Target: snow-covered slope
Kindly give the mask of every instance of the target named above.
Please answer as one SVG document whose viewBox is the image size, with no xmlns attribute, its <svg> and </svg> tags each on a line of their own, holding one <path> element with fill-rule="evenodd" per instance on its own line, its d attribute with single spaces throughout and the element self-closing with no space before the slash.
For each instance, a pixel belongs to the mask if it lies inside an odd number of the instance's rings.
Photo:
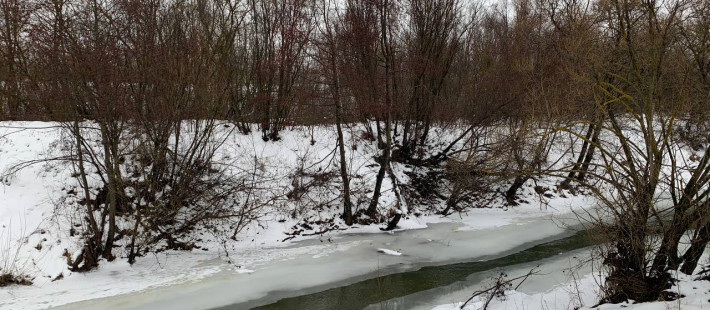
<svg viewBox="0 0 710 310">
<path fill-rule="evenodd" d="M 68 192 L 76 185 L 71 164 L 62 159 L 71 148 L 63 142 L 67 138 L 58 124 L 39 122 L 2 122 L 0 126 L 0 173 L 3 183 L 0 189 L 0 267 L 13 273 L 28 275 L 35 282 L 31 287 L 13 286 L 0 289 L 0 309 L 25 309 L 44 308 L 73 302 L 195 282 L 216 277 L 265 273 L 265 266 L 282 266 L 277 263 L 296 258 L 314 260 L 354 248 L 371 239 L 365 235 L 346 242 L 330 242 L 357 233 L 381 233 L 379 225 L 355 225 L 349 228 L 338 218 L 340 186 L 338 177 L 313 187 L 297 200 L 287 197 L 296 182 L 301 184 L 311 182 L 314 174 L 338 171 L 334 148 L 335 131 L 329 127 L 296 127 L 282 132 L 282 140 L 274 142 L 263 142 L 258 133 L 242 136 L 225 123 L 221 128 L 228 138 L 217 154 L 217 160 L 233 173 L 254 168 L 261 169 L 264 185 L 255 194 L 266 201 L 258 219 L 246 227 L 233 242 L 207 229 L 195 232 L 199 247 L 191 251 L 166 251 L 143 256 L 132 266 L 126 263 L 123 247 L 117 249 L 118 260 L 111 262 L 102 262 L 97 270 L 86 273 L 75 273 L 68 270 L 67 259 L 82 248 L 80 210 L 66 201 Z M 514 242 L 493 244 L 479 255 L 490 255 L 560 233 L 562 229 L 548 221 L 550 216 L 565 214 L 572 219 L 571 210 L 587 207 L 594 202 L 590 199 L 554 189 L 554 181 L 541 180 L 536 184 L 550 190 L 546 195 L 539 195 L 530 183 L 522 190 L 527 202 L 510 209 L 500 208 L 502 200 L 490 200 L 489 207 L 443 217 L 435 214 L 437 205 L 410 205 L 410 213 L 400 222 L 396 231 L 425 228 L 434 223 L 455 223 L 455 233 L 504 230 Z M 348 167 L 352 175 L 353 201 L 357 202 L 357 208 L 366 208 L 377 169 L 373 158 L 379 151 L 374 142 L 362 139 L 362 127 L 352 126 L 346 132 Z M 373 257 L 409 258 L 409 263 L 435 262 L 476 256 L 474 252 L 448 247 L 450 252 L 434 257 L 417 256 L 409 249 L 385 244 L 380 247 L 403 255 L 385 255 L 372 251 Z M 460 128 L 434 129 L 432 152 L 458 135 Z M 383 215 L 394 207 L 395 198 L 389 178 L 385 178 L 380 206 Z M 324 277 L 315 285 L 373 272 L 369 262 L 332 279 Z M 417 167 L 396 163 L 393 168 L 400 182 L 405 183 Z M 547 221 L 535 234 L 523 231 L 518 239 L 515 231 L 532 219 Z M 427 239 L 444 243 L 449 241 L 440 236 Z M 264 285 L 259 294 L 278 288 Z"/>
</svg>

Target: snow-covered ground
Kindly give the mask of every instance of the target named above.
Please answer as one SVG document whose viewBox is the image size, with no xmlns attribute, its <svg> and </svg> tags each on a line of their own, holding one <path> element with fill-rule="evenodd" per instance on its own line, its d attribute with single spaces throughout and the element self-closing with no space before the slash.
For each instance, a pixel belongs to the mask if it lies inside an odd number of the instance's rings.
<svg viewBox="0 0 710 310">
<path fill-rule="evenodd" d="M 693 276 L 689 276 L 679 272 L 675 276 L 679 280 L 669 291 L 675 292 L 683 297 L 673 301 L 664 301 L 641 303 L 628 302 L 619 304 L 605 304 L 599 305 L 600 293 L 600 286 L 604 281 L 604 277 L 596 273 L 588 273 L 554 286 L 543 292 L 531 293 L 520 290 L 511 290 L 506 292 L 504 297 L 493 299 L 487 307 L 491 310 L 521 309 L 532 310 L 554 310 L 587 309 L 618 310 L 624 309 L 643 310 L 657 310 L 680 309 L 698 310 L 710 308 L 710 280 L 698 280 Z M 463 309 L 468 310 L 481 309 L 486 300 L 486 296 L 481 296 L 470 301 Z M 460 310 L 463 302 L 445 303 L 430 309 L 434 310 Z"/>
<path fill-rule="evenodd" d="M 515 220 L 506 225 L 478 230 L 459 230 L 460 224 L 447 223 L 435 224 L 426 229 L 402 231 L 391 234 L 384 233 L 372 234 L 347 234 L 332 238 L 329 243 L 313 240 L 299 242 L 286 248 L 276 249 L 266 249 L 254 257 L 263 259 L 245 267 L 255 272 L 248 274 L 240 274 L 231 266 L 224 264 L 218 273 L 193 282 L 148 290 L 141 293 L 70 305 L 62 309 L 91 309 L 100 304 L 105 309 L 204 309 L 234 304 L 246 303 L 244 308 L 254 304 L 249 302 L 257 301 L 262 304 L 298 294 L 311 293 L 332 285 L 338 286 L 381 275 L 415 269 L 425 265 L 440 264 L 473 259 L 485 259 L 513 251 L 564 233 L 564 229 L 551 224 L 547 218 Z M 383 248 L 394 249 L 402 255 L 390 255 L 379 252 Z M 278 253 L 279 258 L 270 258 L 268 255 Z"/>
<path fill-rule="evenodd" d="M 550 190 L 549 195 L 537 195 L 531 183 L 523 189 L 527 201 L 513 208 L 499 208 L 496 202 L 489 208 L 473 209 L 465 213 L 442 217 L 423 206 L 412 206 L 412 212 L 400 221 L 397 231 L 382 233 L 379 225 L 355 225 L 347 230 L 337 217 L 339 188 L 336 182 L 315 188 L 299 201 L 283 198 L 266 207 L 261 218 L 244 229 L 233 242 L 204 231 L 196 233 L 201 247 L 188 251 L 166 251 L 141 257 L 131 266 L 119 251 L 117 261 L 101 263 L 98 269 L 85 273 L 70 272 L 66 256 L 72 257 L 83 245 L 78 233 L 81 213 L 65 201 L 67 192 L 76 185 L 70 165 L 61 159 L 69 147 L 62 141 L 63 131 L 54 123 L 32 122 L 6 122 L 0 124 L 0 173 L 3 185 L 0 191 L 0 267 L 33 278 L 32 286 L 11 286 L 0 289 L 0 309 L 40 309 L 84 301 L 68 308 L 95 308 L 98 302 L 104 308 L 151 308 L 170 301 L 171 309 L 195 309 L 249 301 L 261 298 L 275 291 L 302 290 L 374 275 L 378 272 L 393 272 L 419 266 L 495 256 L 563 234 L 566 226 L 576 222 L 574 211 L 593 205 L 591 198 Z M 269 194 L 282 197 L 292 188 L 295 178 L 308 183 L 308 177 L 301 177 L 295 171 L 315 172 L 335 170 L 332 127 L 313 127 L 283 131 L 281 141 L 264 143 L 258 133 L 243 135 L 232 132 L 218 155 L 224 165 L 235 167 L 259 166 L 270 181 Z M 368 197 L 376 169 L 373 158 L 378 151 L 374 143 L 353 138 L 361 134 L 355 126 L 347 131 L 349 170 L 355 177 L 352 181 L 354 200 Z M 444 144 L 455 137 L 458 129 L 436 129 L 431 140 Z M 386 177 L 381 200 L 382 211 L 392 208 L 395 199 Z M 322 228 L 317 227 L 303 228 L 303 223 L 333 220 L 327 233 L 305 236 Z M 407 177 L 402 171 L 417 172 L 401 164 L 396 164 L 395 172 L 404 184 Z M 306 204 L 325 206 L 321 208 L 306 208 Z M 289 235 L 300 230 L 301 235 Z"/>
<path fill-rule="evenodd" d="M 133 293 L 97 302 L 104 309 L 155 309 L 156 305 L 168 306 L 164 309 L 193 309 L 208 308 L 258 299 L 273 291 L 283 290 L 296 291 L 378 273 L 401 271 L 427 264 L 438 264 L 493 256 L 565 233 L 564 220 L 552 220 L 550 215 L 540 215 L 534 211 L 482 209 L 472 211 L 460 221 L 432 217 L 432 222 L 456 222 L 452 223 L 428 224 L 428 228 L 390 233 L 338 233 L 316 239 L 266 245 L 266 241 L 260 246 L 245 246 L 242 250 L 231 254 L 238 264 L 228 264 L 221 254 L 193 252 L 169 252 L 142 259 L 132 266 L 123 261 L 102 264 L 98 270 L 82 274 L 72 274 L 61 281 L 41 280 L 29 287 L 13 286 L 0 291 L 0 309 L 28 309 L 55 306 L 90 299 Z M 66 309 L 92 309 L 98 304 L 90 302 L 71 306 Z M 422 227 L 428 223 L 423 219 L 408 221 L 409 227 Z M 378 253 L 380 248 L 403 254 L 395 256 Z M 568 214 L 567 224 L 574 222 L 574 216 Z"/>
<path fill-rule="evenodd" d="M 507 272 L 509 279 L 523 275 L 533 268 L 539 270 L 537 274 L 530 277 L 518 288 L 506 290 L 504 296 L 492 298 L 487 309 L 496 310 L 524 309 L 529 310 L 558 310 L 581 309 L 623 310 L 621 309 L 650 310 L 686 309 L 694 310 L 708 309 L 710 305 L 710 281 L 698 279 L 698 275 L 692 276 L 677 272 L 672 275 L 678 280 L 668 291 L 676 293 L 682 298 L 672 301 L 663 301 L 640 303 L 627 302 L 618 304 L 598 304 L 602 296 L 600 287 L 604 282 L 604 272 L 599 269 L 599 261 L 593 259 L 592 250 L 588 248 L 567 253 L 562 253 L 558 256 L 538 262 L 516 266 Z M 464 302 L 473 291 L 487 289 L 493 285 L 489 281 L 477 281 L 474 285 L 468 286 L 463 290 L 458 290 L 443 294 L 426 304 L 439 304 L 433 307 L 415 308 L 419 309 L 446 310 L 473 310 L 482 309 L 489 296 L 485 294 L 475 297 L 463 306 Z M 709 261 L 710 253 L 706 251 L 701 260 L 706 266 Z M 697 275 L 701 270 L 701 266 L 694 271 Z"/>
</svg>

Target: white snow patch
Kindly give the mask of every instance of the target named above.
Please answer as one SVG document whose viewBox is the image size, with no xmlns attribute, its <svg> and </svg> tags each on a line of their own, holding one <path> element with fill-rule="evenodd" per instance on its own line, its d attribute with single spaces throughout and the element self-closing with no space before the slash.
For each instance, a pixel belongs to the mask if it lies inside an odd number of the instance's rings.
<svg viewBox="0 0 710 310">
<path fill-rule="evenodd" d="M 402 253 L 398 251 L 383 248 L 379 248 L 377 251 L 377 252 L 382 253 L 387 255 L 400 256 L 402 255 Z"/>
</svg>

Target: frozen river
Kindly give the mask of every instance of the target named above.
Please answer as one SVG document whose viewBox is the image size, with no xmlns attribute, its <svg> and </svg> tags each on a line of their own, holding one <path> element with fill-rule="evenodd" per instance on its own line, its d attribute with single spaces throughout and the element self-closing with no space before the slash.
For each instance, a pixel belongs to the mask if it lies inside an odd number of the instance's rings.
<svg viewBox="0 0 710 310">
<path fill-rule="evenodd" d="M 534 268 L 540 271 L 538 275 L 531 277 L 520 286 L 519 291 L 530 294 L 543 292 L 556 285 L 568 281 L 571 269 L 584 275 L 590 271 L 590 264 L 582 264 L 590 255 L 589 243 L 584 232 L 571 236 L 537 245 L 502 257 L 471 262 L 466 262 L 425 267 L 415 270 L 382 276 L 312 294 L 282 299 L 274 303 L 255 308 L 260 310 L 273 309 L 396 309 L 430 309 L 437 305 L 466 300 L 471 293 L 488 285 L 490 277 L 504 271 L 512 278 L 522 275 Z M 220 308 L 224 310 L 249 308 L 249 304 L 238 304 Z"/>
<path fill-rule="evenodd" d="M 555 222 L 548 216 L 516 220 L 507 225 L 481 230 L 464 229 L 462 225 L 454 223 L 431 224 L 428 228 L 389 233 L 347 234 L 329 241 L 307 240 L 279 250 L 287 253 L 296 249 L 322 245 L 323 241 L 341 249 L 323 254 L 303 253 L 296 255 L 285 255 L 284 259 L 266 263 L 250 274 L 231 269 L 226 269 L 199 281 L 151 289 L 135 293 L 102 298 L 65 305 L 57 309 L 135 309 L 246 309 L 258 307 L 263 309 L 361 309 L 373 305 L 390 304 L 403 309 L 418 307 L 423 309 L 442 301 L 463 299 L 491 273 L 487 271 L 505 267 L 522 270 L 536 264 L 559 266 L 555 259 L 568 259 L 581 253 L 588 244 L 585 238 L 568 228 L 577 222 L 575 217 L 556 217 Z M 547 275 L 531 281 L 531 289 L 547 289 L 559 281 Z M 392 250 L 387 252 L 394 255 L 382 253 L 381 249 Z M 213 264 L 223 264 L 217 260 Z"/>
</svg>

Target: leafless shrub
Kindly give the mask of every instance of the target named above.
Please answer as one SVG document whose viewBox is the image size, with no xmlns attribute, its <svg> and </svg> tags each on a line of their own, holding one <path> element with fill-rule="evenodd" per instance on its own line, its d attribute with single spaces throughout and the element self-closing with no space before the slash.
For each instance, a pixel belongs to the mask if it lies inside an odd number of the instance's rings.
<svg viewBox="0 0 710 310">
<path fill-rule="evenodd" d="M 32 279 L 28 274 L 26 267 L 28 263 L 28 259 L 23 259 L 20 253 L 22 246 L 22 241 L 26 238 L 25 229 L 25 225 L 21 225 L 21 229 L 19 231 L 19 238 L 15 239 L 17 236 L 13 234 L 12 220 L 10 223 L 7 227 L 3 226 L 0 231 L 0 287 L 14 284 L 21 285 L 32 285 Z"/>
<path fill-rule="evenodd" d="M 467 300 L 463 302 L 459 309 L 464 309 L 467 304 L 478 297 L 483 296 L 484 300 L 483 306 L 479 309 L 487 309 L 491 302 L 495 299 L 504 299 L 506 292 L 512 289 L 516 290 L 531 276 L 538 274 L 539 270 L 535 267 L 522 276 L 516 277 L 508 280 L 508 275 L 504 272 L 502 272 L 498 275 L 492 278 L 493 284 L 488 288 L 474 292 Z M 515 281 L 519 281 L 517 285 L 513 286 Z"/>
</svg>

